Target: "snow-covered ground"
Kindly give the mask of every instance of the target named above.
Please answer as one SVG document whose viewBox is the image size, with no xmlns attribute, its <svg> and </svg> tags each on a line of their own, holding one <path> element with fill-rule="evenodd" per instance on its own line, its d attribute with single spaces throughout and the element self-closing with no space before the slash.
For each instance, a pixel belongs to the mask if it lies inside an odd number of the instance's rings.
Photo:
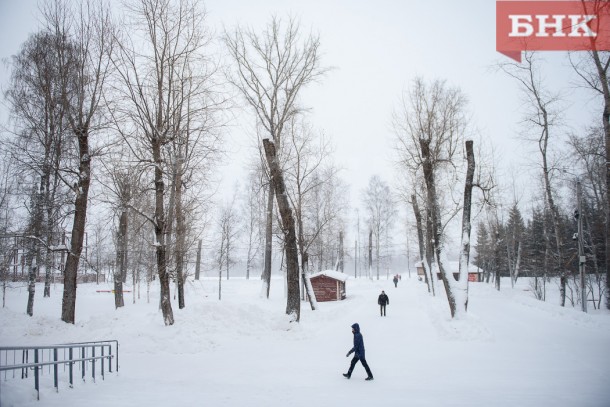
<svg viewBox="0 0 610 407">
<path fill-rule="evenodd" d="M 507 283 L 500 293 L 484 283 L 470 284 L 469 315 L 463 320 L 451 321 L 445 299 L 429 297 L 424 284 L 404 276 L 396 289 L 390 280 L 348 279 L 346 301 L 319 304 L 320 309 L 312 312 L 304 302 L 300 324 L 290 324 L 284 314 L 285 304 L 282 280 L 272 280 L 271 299 L 260 299 L 260 280 L 231 279 L 223 282 L 222 301 L 218 301 L 217 281 L 207 280 L 188 283 L 185 310 L 174 305 L 175 326 L 164 327 L 155 291 L 149 304 L 143 298 L 133 305 L 131 294 L 126 294 L 126 307 L 115 311 L 113 295 L 95 291 L 113 288 L 109 285 L 82 284 L 78 287 L 76 325 L 60 322 L 62 287 L 58 285 L 49 300 L 42 297 L 42 286 L 37 287 L 34 317 L 26 317 L 27 292 L 25 288 L 8 290 L 6 307 L 0 310 L 0 345 L 38 345 L 117 338 L 120 343 L 120 371 L 101 380 L 76 383 L 72 389 L 67 387 L 67 374 L 62 374 L 59 393 L 54 392 L 51 375 L 44 375 L 41 383 L 40 401 L 36 401 L 32 378 L 25 380 L 1 377 L 0 386 L 1 406 L 223 406 L 470 406 L 610 406 L 610 315 L 605 310 L 584 314 L 575 309 L 558 307 L 554 298 L 547 302 L 536 301 L 525 289 L 526 283 L 512 290 Z M 367 359 L 376 380 L 367 383 L 364 369 L 358 363 L 350 381 L 342 377 L 351 360 L 345 356 L 352 345 L 351 323 L 359 322 L 364 337 Z M 376 299 L 383 288 L 391 299 L 386 318 L 380 317 Z"/>
</svg>

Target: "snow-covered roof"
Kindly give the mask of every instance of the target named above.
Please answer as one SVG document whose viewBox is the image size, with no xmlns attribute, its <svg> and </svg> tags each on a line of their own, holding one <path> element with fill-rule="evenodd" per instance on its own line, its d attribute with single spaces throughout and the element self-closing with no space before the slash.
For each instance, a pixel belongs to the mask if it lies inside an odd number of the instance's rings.
<svg viewBox="0 0 610 407">
<path fill-rule="evenodd" d="M 345 282 L 349 277 L 348 274 L 340 272 L 333 270 L 325 270 L 309 275 L 309 279 L 320 276 L 325 276 L 341 281 Z"/>
</svg>

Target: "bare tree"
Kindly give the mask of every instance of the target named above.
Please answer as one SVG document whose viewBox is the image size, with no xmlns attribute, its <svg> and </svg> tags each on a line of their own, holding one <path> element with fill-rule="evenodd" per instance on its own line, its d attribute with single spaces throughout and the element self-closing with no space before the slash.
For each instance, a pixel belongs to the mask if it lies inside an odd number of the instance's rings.
<svg viewBox="0 0 610 407">
<path fill-rule="evenodd" d="M 2 284 L 2 307 L 5 307 L 6 290 L 8 283 L 8 266 L 14 252 L 13 241 L 10 237 L 10 231 L 14 224 L 14 203 L 15 189 L 17 178 L 12 164 L 10 158 L 10 154 L 5 150 L 5 146 L 2 139 L 0 139 L 0 237 L 0 284 Z"/>
<path fill-rule="evenodd" d="M 248 182 L 245 186 L 243 198 L 242 211 L 244 213 L 245 231 L 247 238 L 246 271 L 246 279 L 250 279 L 250 272 L 262 250 L 264 231 L 264 211 L 265 203 L 263 198 L 264 194 L 264 186 L 261 178 L 263 173 L 259 165 L 258 168 L 251 169 L 248 174 Z"/>
<path fill-rule="evenodd" d="M 311 189 L 307 194 L 307 202 L 302 208 L 303 212 L 304 240 L 308 245 L 307 252 L 311 269 L 321 270 L 335 267 L 338 254 L 337 240 L 339 233 L 345 229 L 346 222 L 345 214 L 349 212 L 349 196 L 347 186 L 339 176 L 337 168 L 331 163 L 326 163 L 318 173 L 313 174 L 309 182 Z"/>
<path fill-rule="evenodd" d="M 141 212 L 154 226 L 157 269 L 161 288 L 160 301 L 165 325 L 173 325 L 174 319 L 170 299 L 168 260 L 174 219 L 176 219 L 177 245 L 176 265 L 180 306 L 184 305 L 182 273 L 185 243 L 186 221 L 183 217 L 185 207 L 181 194 L 195 169 L 202 169 L 203 162 L 216 152 L 217 134 L 212 131 L 217 125 L 214 114 L 222 103 L 222 98 L 216 99 L 211 88 L 210 78 L 214 70 L 208 63 L 204 51 L 209 39 L 205 30 L 205 13 L 198 8 L 197 1 L 181 0 L 176 3 L 166 0 L 140 0 L 127 6 L 131 18 L 125 24 L 132 28 L 132 37 L 121 39 L 119 50 L 112 58 L 118 73 L 120 85 L 114 90 L 121 103 L 113 112 L 115 126 L 135 156 L 138 163 L 145 168 L 154 180 L 155 209 L 153 217 Z M 203 142 L 209 138 L 213 139 L 211 143 Z M 171 193 L 169 198 L 167 184 Z"/>
<path fill-rule="evenodd" d="M 406 91 L 401 103 L 394 114 L 394 125 L 401 161 L 406 168 L 419 176 L 425 187 L 425 203 L 429 228 L 427 244 L 433 248 L 434 259 L 439 269 L 449 304 L 452 317 L 465 310 L 456 306 L 456 291 L 452 274 L 447 272 L 443 264 L 445 237 L 443 231 L 447 220 L 442 217 L 438 175 L 445 169 L 455 171 L 455 155 L 466 125 L 464 110 L 466 100 L 460 89 L 448 87 L 442 80 L 427 84 L 420 78 L 416 78 L 408 93 Z M 463 301 L 464 307 L 467 300 Z"/>
<path fill-rule="evenodd" d="M 101 2 L 88 2 L 73 8 L 64 0 L 53 0 L 43 5 L 42 12 L 46 31 L 52 33 L 54 41 L 50 50 L 57 59 L 61 98 L 65 111 L 66 122 L 74 144 L 75 156 L 71 164 L 72 179 L 65 179 L 74 194 L 74 209 L 70 243 L 64 274 L 64 287 L 61 319 L 68 323 L 75 323 L 76 288 L 77 273 L 82 251 L 85 231 L 88 197 L 91 180 L 91 161 L 98 153 L 95 142 L 90 137 L 99 133 L 103 124 L 101 118 L 103 93 L 106 81 L 110 74 L 110 55 L 114 42 L 114 25 L 110 15 L 109 7 Z"/>
<path fill-rule="evenodd" d="M 320 77 L 325 72 L 320 66 L 319 37 L 311 34 L 302 40 L 299 23 L 291 17 L 285 24 L 274 16 L 260 35 L 251 29 L 239 27 L 232 33 L 225 32 L 224 40 L 235 65 L 229 79 L 242 95 L 255 113 L 258 124 L 265 130 L 266 137 L 272 140 L 278 152 L 281 151 L 285 126 L 301 110 L 298 105 L 298 95 L 305 86 Z M 273 201 L 273 188 L 269 188 L 267 203 L 267 222 L 265 238 L 265 261 L 263 277 L 267 299 L 269 295 L 271 270 Z"/>
<path fill-rule="evenodd" d="M 242 226 L 238 211 L 235 205 L 237 196 L 238 187 L 236 185 L 233 197 L 221 207 L 220 215 L 218 220 L 219 234 L 219 239 L 221 243 L 221 248 L 219 251 L 221 258 L 219 263 L 225 267 L 227 281 L 230 277 L 230 266 L 235 263 L 233 256 L 235 242 L 240 234 L 242 229 Z"/>
<path fill-rule="evenodd" d="M 48 52 L 54 49 L 57 42 L 54 32 L 42 31 L 30 36 L 19 52 L 12 60 L 11 82 L 5 95 L 14 125 L 14 136 L 6 141 L 6 147 L 21 174 L 19 184 L 26 185 L 37 184 L 40 191 L 41 216 L 40 239 L 42 248 L 45 252 L 45 280 L 44 297 L 50 296 L 50 290 L 52 266 L 50 246 L 60 243 L 56 241 L 59 226 L 68 211 L 69 193 L 61 178 L 69 178 L 70 169 L 67 162 L 71 147 L 66 116 L 66 106 L 63 102 L 61 68 L 57 52 Z M 30 189 L 24 193 L 30 195 Z"/>
<path fill-rule="evenodd" d="M 370 178 L 368 186 L 363 192 L 363 201 L 366 211 L 368 224 L 373 232 L 376 262 L 376 277 L 378 281 L 380 277 L 380 265 L 382 254 L 381 250 L 383 245 L 387 249 L 391 242 L 387 240 L 387 236 L 391 236 L 391 230 L 396 211 L 390 188 L 379 176 L 375 175 Z"/>
<path fill-rule="evenodd" d="M 551 180 L 554 169 L 550 161 L 549 145 L 552 139 L 553 131 L 559 122 L 559 115 L 555 107 L 559 101 L 559 96 L 548 92 L 544 87 L 536 54 L 532 52 L 524 52 L 523 59 L 523 64 L 509 63 L 504 63 L 499 66 L 503 71 L 518 82 L 526 99 L 528 111 L 526 115 L 526 121 L 536 135 L 535 140 L 539 148 L 544 185 L 545 197 L 554 231 L 555 243 L 555 268 L 558 272 L 560 277 L 560 306 L 565 306 L 567 276 L 565 265 L 564 243 L 559 210 L 555 197 Z"/>
</svg>

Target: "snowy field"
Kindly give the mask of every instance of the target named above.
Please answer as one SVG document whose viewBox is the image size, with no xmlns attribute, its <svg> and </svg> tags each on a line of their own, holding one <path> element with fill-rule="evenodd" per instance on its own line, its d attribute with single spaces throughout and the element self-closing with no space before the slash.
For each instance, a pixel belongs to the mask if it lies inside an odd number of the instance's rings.
<svg viewBox="0 0 610 407">
<path fill-rule="evenodd" d="M 484 283 L 470 284 L 469 317 L 451 322 L 445 299 L 429 297 L 424 284 L 404 276 L 396 289 L 388 280 L 348 279 L 346 301 L 320 304 L 320 309 L 312 312 L 306 302 L 302 304 L 301 324 L 289 324 L 284 314 L 285 304 L 282 280 L 272 280 L 271 300 L 259 298 L 261 281 L 237 279 L 223 281 L 222 301 L 218 301 L 218 281 L 208 280 L 188 283 L 185 310 L 180 310 L 174 301 L 175 326 L 165 327 L 158 306 L 157 292 L 151 294 L 151 304 L 143 298 L 133 305 L 131 294 L 126 294 L 126 307 L 115 311 L 112 294 L 95 291 L 112 289 L 111 285 L 82 284 L 78 289 L 75 326 L 60 322 L 62 286 L 55 287 L 50 299 L 42 298 L 42 286 L 37 287 L 34 317 L 26 317 L 27 292 L 25 288 L 8 290 L 6 307 L 0 310 L 0 345 L 41 345 L 81 341 L 116 339 L 120 342 L 120 371 L 100 380 L 75 383 L 73 390 L 67 387 L 67 373 L 62 374 L 59 392 L 54 392 L 51 374 L 41 379 L 40 401 L 36 401 L 32 378 L 25 380 L 2 376 L 0 384 L 0 406 L 130 406 L 279 406 L 554 406 L 610 406 L 610 315 L 605 310 L 584 314 L 575 309 L 559 308 L 556 297 L 545 303 L 535 300 L 523 285 L 513 290 L 507 283 L 500 293 Z M 358 363 L 350 381 L 342 377 L 351 360 L 345 356 L 353 340 L 350 325 L 359 322 L 364 338 L 366 356 L 376 380 L 367 383 L 364 369 Z M 390 297 L 386 318 L 381 318 L 375 301 L 383 288 Z"/>
</svg>

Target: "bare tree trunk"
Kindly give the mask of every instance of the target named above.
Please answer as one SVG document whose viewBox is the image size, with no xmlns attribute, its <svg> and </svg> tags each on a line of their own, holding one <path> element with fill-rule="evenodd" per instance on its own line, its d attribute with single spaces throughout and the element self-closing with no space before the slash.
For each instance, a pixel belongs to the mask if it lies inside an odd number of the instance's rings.
<svg viewBox="0 0 610 407">
<path fill-rule="evenodd" d="M 124 305 L 123 286 L 124 276 L 126 276 L 127 262 L 127 250 L 128 216 L 127 208 L 123 208 L 120 216 L 118 233 L 117 234 L 117 247 L 118 245 L 116 268 L 114 274 L 114 286 L 115 308 L 123 307 Z"/>
<path fill-rule="evenodd" d="M 267 205 L 265 236 L 264 268 L 263 273 L 264 295 L 269 299 L 271 275 L 272 251 L 273 228 L 274 189 L 272 185 L 273 180 L 271 175 L 269 175 L 269 185 Z"/>
<path fill-rule="evenodd" d="M 47 240 L 47 247 L 45 257 L 45 281 L 43 295 L 44 298 L 50 297 L 51 293 L 51 288 L 50 290 L 51 285 L 52 273 L 52 253 L 49 248 L 51 242 Z"/>
<path fill-rule="evenodd" d="M 306 251 L 302 257 L 302 266 L 301 264 L 302 273 L 301 278 L 303 282 L 304 288 L 306 293 L 312 310 L 316 310 L 318 308 L 317 301 L 316 296 L 315 298 L 315 293 L 312 287 L 311 282 L 308 276 L 308 255 Z"/>
<path fill-rule="evenodd" d="M 299 322 L 300 318 L 299 277 L 298 252 L 295 225 L 293 214 L 289 204 L 282 172 L 278 162 L 274 143 L 264 138 L 263 144 L 267 161 L 270 171 L 272 181 L 272 185 L 276 196 L 278 207 L 282 221 L 282 227 L 284 234 L 284 241 L 286 258 L 287 274 L 287 301 L 286 314 L 290 316 L 294 322 Z"/>
<path fill-rule="evenodd" d="M 426 187 L 427 197 L 427 206 L 430 216 L 432 231 L 432 246 L 434 249 L 434 259 L 440 272 L 441 278 L 446 292 L 452 318 L 456 315 L 456 299 L 449 280 L 452 276 L 448 276 L 441 261 L 443 248 L 442 235 L 442 226 L 440 216 L 440 210 L 437 197 L 435 176 L 430 149 L 430 141 L 420 138 L 419 142 L 423 160 L 422 165 Z"/>
<path fill-rule="evenodd" d="M 516 284 L 518 278 L 520 273 L 520 267 L 522 251 L 522 243 L 523 242 L 519 241 L 517 251 L 517 255 L 514 268 L 514 284 L 512 285 Z"/>
<path fill-rule="evenodd" d="M 432 219 L 431 215 L 430 210 L 426 210 L 426 218 L 425 249 L 425 256 L 424 258 L 429 271 L 429 276 L 431 284 L 433 296 L 436 296 L 436 283 L 439 281 L 437 272 L 435 270 L 435 264 L 433 238 L 433 234 Z"/>
<path fill-rule="evenodd" d="M 203 240 L 199 239 L 198 244 L 197 254 L 196 261 L 195 280 L 199 280 L 200 278 L 201 261 L 202 241 Z"/>
<path fill-rule="evenodd" d="M 379 280 L 380 278 L 380 232 L 379 228 L 377 228 L 377 232 L 375 238 L 375 253 L 376 257 L 375 261 L 376 265 L 376 279 Z"/>
<path fill-rule="evenodd" d="M 223 262 L 225 238 L 225 232 L 223 227 L 223 234 L 221 238 L 221 244 L 219 256 L 218 261 L 218 268 L 219 272 L 218 277 L 218 297 L 219 301 L 221 300 L 222 296 L 221 294 L 222 290 L 222 272 Z"/>
<path fill-rule="evenodd" d="M 164 207 L 164 200 L 165 186 L 163 178 L 161 149 L 162 145 L 161 141 L 158 136 L 152 138 L 151 143 L 154 166 L 155 200 L 155 216 L 154 227 L 156 240 L 155 245 L 157 270 L 159 278 L 160 288 L 160 304 L 164 322 L 166 326 L 174 324 L 174 320 L 170 292 L 169 275 L 167 271 L 166 254 L 167 249 L 165 239 L 166 227 Z M 158 114 L 160 120 L 163 114 Z M 162 124 L 158 123 L 159 127 Z"/>
<path fill-rule="evenodd" d="M 368 266 L 369 266 L 368 271 L 368 276 L 371 280 L 372 278 L 372 254 L 373 240 L 372 236 L 373 234 L 372 230 L 373 229 L 369 230 L 369 248 L 368 253 L 369 257 Z"/>
<path fill-rule="evenodd" d="M 229 280 L 230 276 L 229 277 L 230 267 L 230 260 L 231 240 L 231 236 L 230 227 L 231 227 L 228 222 L 226 226 L 227 227 L 226 234 L 227 235 L 226 242 L 225 260 L 226 272 L 226 279 Z"/>
<path fill-rule="evenodd" d="M 28 248 L 27 249 L 25 260 L 25 265 L 28 272 L 28 288 L 27 315 L 33 316 L 33 308 L 34 306 L 35 292 L 36 274 L 37 268 L 33 261 L 35 257 L 35 252 L 37 243 L 33 239 L 29 238 L 27 244 Z"/>
<path fill-rule="evenodd" d="M 175 212 L 176 216 L 175 247 L 176 277 L 178 285 L 178 297 L 179 309 L 185 308 L 184 275 L 185 245 L 186 235 L 185 215 L 183 208 L 183 195 L 182 174 L 183 170 L 181 157 L 179 157 L 177 166 L 175 192 Z"/>
<path fill-rule="evenodd" d="M 548 129 L 548 124 L 545 124 L 540 143 L 543 163 L 543 177 L 546 197 L 550 212 L 555 234 L 555 239 L 557 254 L 556 266 L 560 275 L 560 305 L 565 307 L 567 277 L 564 264 L 562 231 L 561 231 L 559 211 L 555 203 L 551 188 L 550 177 L 550 169 L 547 162 Z M 546 116 L 546 111 L 544 111 L 544 122 L 547 123 Z"/>
<path fill-rule="evenodd" d="M 29 221 L 28 231 L 31 235 L 26 237 L 26 245 L 25 264 L 28 271 L 28 292 L 27 313 L 29 316 L 33 316 L 33 310 L 35 295 L 35 287 L 38 264 L 39 241 L 41 233 L 41 226 L 43 218 L 43 196 L 41 192 L 36 191 L 32 194 L 33 206 Z M 34 265 L 34 259 L 36 259 L 36 263 Z"/>
<path fill-rule="evenodd" d="M 431 279 L 431 275 L 430 264 L 429 264 L 425 254 L 425 248 L 424 235 L 421 212 L 418 204 L 416 195 L 412 193 L 411 198 L 411 202 L 416 220 L 416 225 L 418 238 L 419 254 L 422 267 L 424 270 L 424 276 L 425 282 L 428 288 L 428 292 L 434 293 L 433 286 L 433 280 Z"/>
<path fill-rule="evenodd" d="M 77 273 L 82 251 L 85 232 L 87 205 L 90 182 L 90 162 L 89 139 L 89 132 L 88 128 L 79 128 L 74 132 L 77 138 L 78 144 L 79 161 L 78 180 L 75 191 L 76 196 L 70 249 L 66 263 L 64 274 L 64 288 L 62 306 L 62 313 L 61 320 L 65 322 L 74 324 L 75 320 L 76 293 L 77 285 Z"/>
<path fill-rule="evenodd" d="M 463 307 L 463 309 L 457 308 L 457 311 L 467 311 L 468 303 L 468 289 L 470 242 L 471 230 L 471 209 L 473 182 L 475 169 L 475 161 L 472 140 L 466 140 L 467 170 L 465 182 L 463 208 L 461 246 L 459 269 L 459 277 L 458 286 L 456 291 L 460 293 L 461 297 L 455 306 Z"/>
<path fill-rule="evenodd" d="M 45 234 L 46 245 L 45 252 L 45 280 L 43 297 L 47 298 L 50 297 L 51 291 L 51 284 L 53 261 L 52 253 L 50 249 L 53 243 L 53 235 L 55 223 L 53 211 L 54 207 L 53 202 L 55 202 L 55 191 L 51 195 L 50 188 L 50 175 L 45 177 L 44 186 L 45 190 L 44 195 L 46 211 Z M 55 168 L 59 167 L 59 164 L 55 164 Z M 56 190 L 57 186 L 54 186 L 54 190 Z M 58 151 L 55 155 L 59 155 Z"/>
<path fill-rule="evenodd" d="M 298 247 L 301 257 L 301 278 L 303 285 L 303 289 L 310 303 L 311 310 L 315 310 L 318 308 L 316 298 L 308 276 L 308 253 L 305 248 L 305 238 L 303 233 L 304 229 L 302 218 L 302 209 L 301 201 L 302 195 L 298 193 L 297 203 L 298 207 L 296 212 L 297 212 L 296 222 L 298 226 L 297 230 L 299 235 L 298 242 Z"/>
</svg>

